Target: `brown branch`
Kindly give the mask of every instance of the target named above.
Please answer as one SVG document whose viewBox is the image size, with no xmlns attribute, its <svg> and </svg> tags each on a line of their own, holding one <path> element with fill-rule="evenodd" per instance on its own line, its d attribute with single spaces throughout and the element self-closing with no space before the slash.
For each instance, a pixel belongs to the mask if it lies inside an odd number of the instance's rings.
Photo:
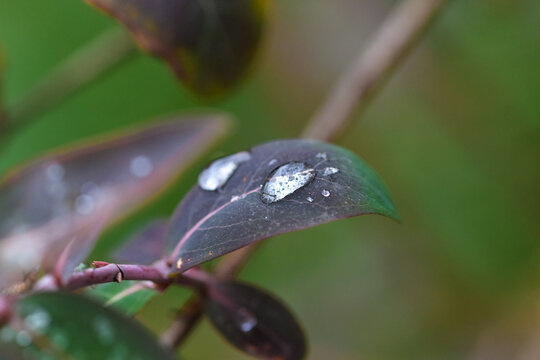
<svg viewBox="0 0 540 360">
<path fill-rule="evenodd" d="M 6 110 L 6 119 L 7 123 L 4 129 L 11 131 L 32 119 L 76 92 L 80 90 L 135 53 L 136 47 L 133 41 L 124 29 L 116 27 L 99 36 L 74 53 L 60 64 L 30 91 Z"/>
<path fill-rule="evenodd" d="M 375 35 L 367 47 L 338 82 L 326 103 L 308 125 L 303 133 L 303 137 L 325 140 L 336 139 L 347 124 L 347 120 L 356 106 L 365 106 L 369 101 L 374 93 L 383 83 L 420 37 L 443 4 L 446 0 L 406 0 L 393 11 Z M 162 345 L 172 348 L 178 347 L 192 331 L 201 316 L 201 305 L 194 296 L 184 306 L 181 312 L 161 338 Z M 215 276 L 223 278 L 233 276 L 237 274 L 260 244 L 256 243 L 238 250 L 225 257 L 215 268 Z"/>
<path fill-rule="evenodd" d="M 410 49 L 416 44 L 420 36 L 444 4 L 446 0 L 408 0 L 402 2 L 390 15 L 368 44 L 365 50 L 361 51 L 357 59 L 343 75 L 336 85 L 325 104 L 318 111 L 303 133 L 303 137 L 325 140 L 332 140 L 338 137 L 346 127 L 351 114 L 356 109 L 363 110 L 378 90 L 401 62 Z"/>
</svg>

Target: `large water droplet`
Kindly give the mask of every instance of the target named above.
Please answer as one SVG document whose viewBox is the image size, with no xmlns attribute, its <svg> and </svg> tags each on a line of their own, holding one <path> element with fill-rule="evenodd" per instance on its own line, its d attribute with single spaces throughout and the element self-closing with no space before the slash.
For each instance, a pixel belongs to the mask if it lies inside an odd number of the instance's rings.
<svg viewBox="0 0 540 360">
<path fill-rule="evenodd" d="M 244 308 L 240 308 L 236 313 L 235 316 L 235 320 L 237 324 L 243 332 L 248 332 L 252 330 L 256 327 L 258 321 L 257 321 L 256 317 L 249 312 L 249 311 Z"/>
<path fill-rule="evenodd" d="M 339 172 L 339 169 L 334 167 L 327 167 L 324 169 L 323 176 L 327 176 L 335 174 Z"/>
<path fill-rule="evenodd" d="M 152 162 L 150 158 L 146 156 L 137 156 L 132 159 L 131 160 L 129 165 L 130 171 L 134 176 L 139 178 L 143 178 L 149 175 L 153 170 L 153 166 Z"/>
<path fill-rule="evenodd" d="M 302 162 L 290 162 L 279 167 L 272 173 L 263 186 L 261 193 L 261 199 L 264 203 L 268 204 L 276 202 L 295 192 L 297 190 L 307 185 L 315 176 L 315 170 L 310 166 Z"/>
<path fill-rule="evenodd" d="M 223 186 L 227 182 L 237 169 L 240 164 L 249 160 L 251 156 L 249 152 L 243 151 L 217 160 L 210 164 L 210 166 L 203 170 L 199 176 L 198 181 L 199 186 L 204 190 L 210 191 L 214 191 Z"/>
<path fill-rule="evenodd" d="M 39 333 L 45 333 L 48 329 L 51 319 L 50 315 L 45 311 L 41 309 L 37 309 L 24 318 L 25 324 L 32 330 Z"/>
</svg>

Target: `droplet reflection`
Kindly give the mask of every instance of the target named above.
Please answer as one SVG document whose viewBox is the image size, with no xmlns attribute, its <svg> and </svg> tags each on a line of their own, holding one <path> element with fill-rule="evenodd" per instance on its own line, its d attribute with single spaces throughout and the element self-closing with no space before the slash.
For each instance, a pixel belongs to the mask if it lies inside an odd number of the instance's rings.
<svg viewBox="0 0 540 360">
<path fill-rule="evenodd" d="M 290 162 L 279 167 L 270 175 L 263 186 L 261 193 L 261 200 L 267 204 L 273 203 L 279 201 L 303 187 L 307 185 L 315 176 L 315 170 L 310 166 L 302 162 Z"/>
<path fill-rule="evenodd" d="M 237 169 L 240 164 L 247 161 L 252 157 L 249 153 L 244 151 L 217 160 L 210 164 L 210 166 L 203 170 L 199 176 L 198 181 L 199 186 L 204 190 L 210 191 L 214 191 L 224 186 Z"/>
</svg>

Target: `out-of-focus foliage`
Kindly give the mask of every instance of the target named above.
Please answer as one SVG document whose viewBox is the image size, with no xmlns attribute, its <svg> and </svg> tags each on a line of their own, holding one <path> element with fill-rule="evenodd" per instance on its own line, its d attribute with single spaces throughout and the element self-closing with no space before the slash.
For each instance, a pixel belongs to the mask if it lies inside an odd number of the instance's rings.
<svg viewBox="0 0 540 360">
<path fill-rule="evenodd" d="M 201 95 L 210 96 L 221 94 L 238 83 L 248 69 L 257 49 L 266 20 L 270 0 L 174 0 L 87 0 L 88 2 L 114 17 L 128 28 L 142 49 L 162 58 L 168 63 L 176 75 L 191 90 Z"/>
<path fill-rule="evenodd" d="M 364 157 L 390 186 L 403 222 L 399 225 L 378 217 L 357 218 L 285 235 L 268 241 L 243 272 L 243 277 L 275 292 L 296 311 L 309 333 L 311 359 L 407 359 L 462 358 L 478 360 L 490 353 L 539 358 L 534 346 L 540 321 L 530 314 L 538 309 L 540 239 L 539 218 L 540 84 L 538 80 L 540 3 L 534 0 L 452 0 L 421 44 L 362 117 L 339 143 Z M 212 104 L 234 113 L 239 119 L 236 134 L 217 152 L 195 166 L 166 196 L 107 233 L 94 255 L 100 259 L 148 219 L 170 214 L 179 200 L 193 184 L 208 160 L 272 139 L 297 136 L 337 76 L 352 59 L 395 1 L 352 0 L 304 2 L 276 0 L 264 55 L 254 76 L 229 99 Z M 158 60 L 141 56 L 71 99 L 18 135 L 0 156 L 0 171 L 53 147 L 172 110 L 203 105 L 182 89 Z M 10 103 L 57 62 L 112 23 L 83 3 L 66 0 L 52 2 L 0 0 L 0 35 L 7 60 L 6 101 Z M 211 327 L 205 322 L 181 351 L 185 358 L 240 359 L 244 356 L 213 335 Z M 171 318 L 162 309 L 176 309 L 185 293 L 176 291 L 152 303 L 137 317 L 156 331 L 163 329 Z"/>
</svg>

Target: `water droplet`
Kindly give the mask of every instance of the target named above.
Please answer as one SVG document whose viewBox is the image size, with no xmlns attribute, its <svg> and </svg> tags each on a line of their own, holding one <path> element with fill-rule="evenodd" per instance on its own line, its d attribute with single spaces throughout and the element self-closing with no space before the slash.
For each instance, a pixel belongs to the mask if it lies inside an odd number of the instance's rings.
<svg viewBox="0 0 540 360">
<path fill-rule="evenodd" d="M 93 197 L 85 194 L 78 196 L 75 201 L 75 209 L 79 214 L 84 215 L 90 214 L 95 208 L 95 204 L 94 199 Z"/>
<path fill-rule="evenodd" d="M 149 175 L 153 170 L 153 166 L 152 162 L 150 158 L 146 156 L 136 156 L 131 160 L 129 165 L 130 171 L 134 176 L 139 178 L 143 178 Z"/>
<path fill-rule="evenodd" d="M 50 323 L 51 319 L 50 315 L 45 311 L 41 309 L 37 309 L 24 318 L 25 324 L 32 330 L 39 333 L 43 333 L 47 331 Z"/>
<path fill-rule="evenodd" d="M 308 165 L 302 162 L 291 162 L 281 166 L 274 171 L 266 181 L 262 189 L 261 195 L 261 199 L 264 203 L 269 204 L 280 200 L 293 193 L 297 190 L 307 185 L 315 176 L 315 170 Z"/>
<path fill-rule="evenodd" d="M 249 160 L 251 156 L 248 152 L 244 151 L 217 160 L 211 163 L 210 166 L 203 170 L 199 176 L 198 181 L 199 186 L 204 190 L 210 191 L 214 191 L 223 186 L 227 182 L 237 169 L 240 164 Z"/>
<path fill-rule="evenodd" d="M 307 197 L 306 200 L 311 203 L 312 202 L 315 200 L 311 197 Z"/>
<path fill-rule="evenodd" d="M 316 154 L 315 157 L 322 160 L 327 160 L 327 153 L 325 152 L 320 152 Z"/>
<path fill-rule="evenodd" d="M 268 164 L 269 166 L 273 166 L 273 165 L 277 164 L 277 159 L 273 159 L 269 161 Z"/>
<path fill-rule="evenodd" d="M 240 308 L 236 313 L 235 316 L 235 320 L 237 324 L 243 332 L 248 332 L 254 329 L 257 324 L 257 320 L 249 311 L 244 308 Z"/>
<path fill-rule="evenodd" d="M 50 338 L 52 343 L 58 348 L 62 350 L 66 350 L 69 346 L 69 335 L 65 335 L 67 334 L 62 330 L 52 330 L 48 335 Z"/>
<path fill-rule="evenodd" d="M 16 336 L 15 340 L 18 345 L 22 347 L 25 347 L 30 345 L 32 341 L 32 339 L 29 333 L 25 331 L 19 331 Z"/>
<path fill-rule="evenodd" d="M 330 192 L 328 190 L 324 189 L 323 189 L 321 193 L 324 197 L 328 197 L 330 196 Z"/>
<path fill-rule="evenodd" d="M 65 170 L 63 166 L 58 163 L 52 163 L 46 167 L 45 172 L 48 179 L 52 181 L 60 181 L 64 178 L 65 174 Z"/>
<path fill-rule="evenodd" d="M 338 169 L 334 167 L 327 167 L 324 169 L 323 176 L 327 176 L 335 174 L 339 172 L 339 169 Z"/>
<path fill-rule="evenodd" d="M 107 345 L 114 343 L 114 330 L 111 324 L 107 318 L 103 317 L 98 317 L 94 319 L 94 328 L 102 344 Z"/>
</svg>

